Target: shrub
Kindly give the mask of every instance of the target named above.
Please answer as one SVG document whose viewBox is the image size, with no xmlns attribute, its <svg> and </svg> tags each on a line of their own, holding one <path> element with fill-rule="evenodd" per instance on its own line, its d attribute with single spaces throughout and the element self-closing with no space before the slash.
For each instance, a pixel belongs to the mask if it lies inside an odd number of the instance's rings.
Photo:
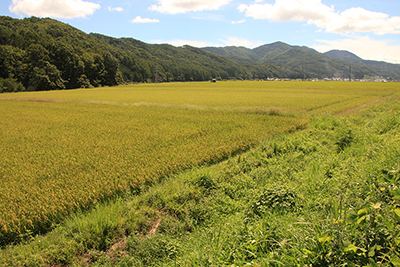
<svg viewBox="0 0 400 267">
<path fill-rule="evenodd" d="M 5 78 L 7 79 L 1 78 L 0 79 L 0 93 L 6 92 L 10 92 L 25 91 L 25 89 L 21 82 L 19 82 L 15 79 L 11 78 Z"/>
<path fill-rule="evenodd" d="M 255 214 L 260 216 L 267 212 L 268 210 L 273 211 L 285 212 L 292 211 L 300 207 L 298 200 L 298 194 L 292 189 L 287 186 L 276 184 L 268 185 L 260 195 L 256 201 L 252 206 L 252 212 Z"/>
</svg>

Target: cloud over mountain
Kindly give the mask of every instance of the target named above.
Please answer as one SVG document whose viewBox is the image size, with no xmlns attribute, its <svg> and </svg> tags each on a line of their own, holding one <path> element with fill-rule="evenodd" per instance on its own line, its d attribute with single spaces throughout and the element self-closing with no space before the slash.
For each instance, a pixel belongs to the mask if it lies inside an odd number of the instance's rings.
<svg viewBox="0 0 400 267">
<path fill-rule="evenodd" d="M 216 10 L 222 6 L 227 4 L 232 1 L 230 0 L 173 0 L 158 0 L 158 5 L 152 5 L 148 8 L 151 10 L 156 11 L 163 13 L 173 14 L 190 12 L 191 11 Z"/>
<path fill-rule="evenodd" d="M 309 24 L 312 24 L 331 33 L 367 32 L 372 32 L 379 35 L 387 34 L 391 33 L 396 34 L 400 33 L 400 16 L 395 16 L 391 17 L 387 14 L 380 12 L 370 11 L 360 7 L 356 7 L 348 9 L 342 12 L 335 12 L 334 6 L 329 6 L 322 4 L 321 0 L 276 0 L 274 4 L 267 4 L 256 3 L 248 5 L 243 4 L 238 7 L 239 12 L 244 12 L 246 17 L 252 17 L 255 19 L 266 19 L 279 22 L 292 21 L 305 21 Z"/>
<path fill-rule="evenodd" d="M 79 0 L 44 0 L 40 1 L 32 0 L 13 0 L 11 6 L 10 4 L 9 9 L 12 13 L 21 14 L 25 14 L 29 16 L 49 17 L 58 18 L 69 18 L 84 17 L 93 14 L 95 10 L 101 7 L 99 4 L 91 2 Z"/>
<path fill-rule="evenodd" d="M 143 18 L 142 18 L 139 16 L 136 17 L 136 18 L 132 20 L 132 23 L 154 23 L 161 22 L 157 19 Z"/>
</svg>

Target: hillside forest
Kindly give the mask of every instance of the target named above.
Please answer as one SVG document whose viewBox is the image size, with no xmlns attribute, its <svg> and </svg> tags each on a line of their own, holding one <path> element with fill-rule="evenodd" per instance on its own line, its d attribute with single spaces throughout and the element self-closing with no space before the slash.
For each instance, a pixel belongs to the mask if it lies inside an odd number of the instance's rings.
<svg viewBox="0 0 400 267">
<path fill-rule="evenodd" d="M 251 49 L 240 47 L 210 48 L 197 48 L 186 45 L 178 47 L 167 44 L 148 44 L 132 38 L 115 38 L 93 33 L 87 34 L 67 24 L 48 18 L 29 17 L 22 20 L 0 15 L 0 92 L 8 92 L 30 90 L 51 90 L 108 86 L 130 83 L 188 81 L 204 81 L 212 79 L 263 79 L 275 77 L 295 79 L 349 76 L 349 64 L 353 65 L 353 77 L 359 79 L 365 76 L 383 75 L 395 79 L 400 79 L 400 65 L 362 60 L 356 57 L 343 57 L 342 53 L 321 54 L 309 48 L 291 46 L 280 42 Z"/>
</svg>

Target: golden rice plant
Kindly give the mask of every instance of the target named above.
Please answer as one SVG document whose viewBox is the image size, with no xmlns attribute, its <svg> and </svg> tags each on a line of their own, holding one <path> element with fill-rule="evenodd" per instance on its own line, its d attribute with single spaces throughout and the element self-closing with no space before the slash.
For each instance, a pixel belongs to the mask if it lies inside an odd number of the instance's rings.
<svg viewBox="0 0 400 267">
<path fill-rule="evenodd" d="M 261 138 L 280 132 L 287 131 L 305 124 L 307 120 L 292 117 L 274 116 L 258 113 L 175 109 L 94 104 L 40 102 L 24 101 L 2 101 L 0 108 L 0 126 L 3 130 L 0 134 L 0 146 L 3 158 L 0 164 L 0 232 L 2 243 L 6 243 L 20 235 L 30 231 L 37 232 L 45 231 L 54 223 L 58 223 L 67 215 L 79 209 L 84 209 L 97 202 L 127 191 L 136 190 L 141 183 L 158 179 L 173 172 L 200 164 L 213 162 L 228 156 L 233 153 L 247 148 Z"/>
</svg>

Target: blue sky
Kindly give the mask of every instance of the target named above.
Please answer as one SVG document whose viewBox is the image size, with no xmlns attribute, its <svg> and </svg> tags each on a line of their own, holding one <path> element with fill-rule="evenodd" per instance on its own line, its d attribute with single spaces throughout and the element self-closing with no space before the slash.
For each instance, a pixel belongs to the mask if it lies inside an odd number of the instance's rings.
<svg viewBox="0 0 400 267">
<path fill-rule="evenodd" d="M 87 33 L 93 32 L 115 37 L 131 37 L 149 43 L 167 43 L 177 46 L 188 44 L 198 47 L 211 46 L 244 46 L 250 48 L 279 41 L 294 45 L 308 46 L 324 53 L 332 49 L 348 50 L 365 59 L 380 60 L 400 64 L 400 0 L 394 0 L 285 0 L 113 0 L 1 0 L 0 14 L 17 18 L 34 16 L 41 17 L 50 17 L 69 24 Z"/>
</svg>

